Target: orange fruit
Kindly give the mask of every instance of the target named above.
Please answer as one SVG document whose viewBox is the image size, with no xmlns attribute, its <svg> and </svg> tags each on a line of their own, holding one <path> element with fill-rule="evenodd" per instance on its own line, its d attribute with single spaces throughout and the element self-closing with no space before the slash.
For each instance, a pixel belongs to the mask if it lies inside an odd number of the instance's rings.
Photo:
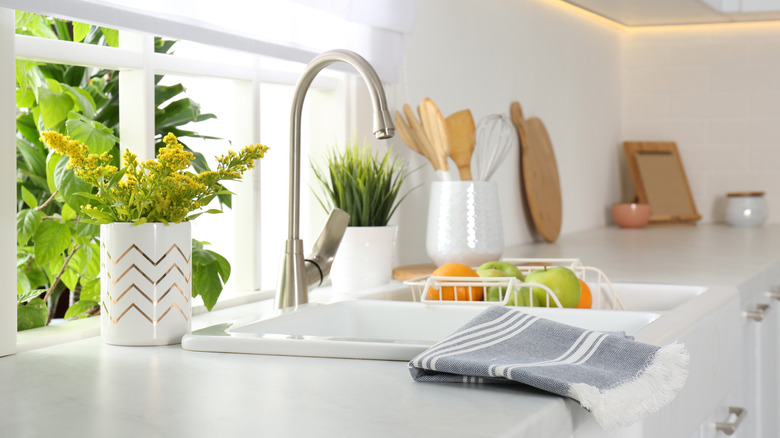
<svg viewBox="0 0 780 438">
<path fill-rule="evenodd" d="M 585 308 L 590 309 L 592 306 L 592 294 L 587 284 L 581 279 L 579 279 L 580 284 L 581 288 L 581 295 L 580 300 L 576 308 Z"/>
<path fill-rule="evenodd" d="M 429 288 L 427 295 L 427 300 L 447 300 L 451 301 L 457 299 L 459 301 L 482 301 L 484 296 L 484 287 L 454 286 L 441 286 L 441 294 L 433 287 Z M 432 276 L 452 277 L 478 277 L 478 274 L 470 267 L 466 265 L 458 263 L 447 263 L 437 268 L 432 274 Z M 471 288 L 471 293 L 468 292 Z"/>
</svg>

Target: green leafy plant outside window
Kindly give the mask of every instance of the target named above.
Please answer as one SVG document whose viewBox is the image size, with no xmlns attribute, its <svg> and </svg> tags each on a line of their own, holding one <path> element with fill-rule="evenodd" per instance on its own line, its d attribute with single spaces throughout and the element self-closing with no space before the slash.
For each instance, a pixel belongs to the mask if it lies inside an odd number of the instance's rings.
<svg viewBox="0 0 780 438">
<path fill-rule="evenodd" d="M 16 65 L 17 141 L 17 301 L 18 331 L 48 324 L 61 295 L 71 297 L 64 318 L 82 318 L 98 312 L 100 299 L 99 272 L 99 226 L 80 218 L 78 213 L 83 202 L 76 193 L 91 192 L 92 187 L 74 175 L 66 157 L 48 150 L 40 140 L 42 130 L 55 131 L 89 145 L 93 153 L 112 155 L 111 165 L 119 167 L 118 71 L 47 63 L 18 59 Z M 180 84 L 165 86 L 159 84 L 163 76 L 155 76 L 155 124 L 157 149 L 164 146 L 163 135 L 169 132 L 178 137 L 212 138 L 181 128 L 186 124 L 214 118 L 214 114 L 201 114 L 199 104 L 184 96 L 185 88 Z M 117 47 L 118 37 L 116 30 L 81 23 L 49 18 L 29 13 L 16 12 L 16 34 Z M 208 310 L 214 306 L 230 273 L 229 263 L 218 254 L 203 247 L 207 242 L 193 241 L 193 283 L 203 285 L 199 289 Z M 192 166 L 197 172 L 210 171 L 203 154 L 194 153 Z M 176 41 L 155 40 L 155 52 L 169 53 Z M 224 190 L 216 196 L 222 205 L 231 207 L 230 193 Z"/>
</svg>

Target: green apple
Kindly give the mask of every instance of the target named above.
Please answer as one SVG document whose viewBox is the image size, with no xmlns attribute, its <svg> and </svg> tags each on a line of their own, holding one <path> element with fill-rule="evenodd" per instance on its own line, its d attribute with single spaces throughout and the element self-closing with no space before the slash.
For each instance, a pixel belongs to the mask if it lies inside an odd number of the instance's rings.
<svg viewBox="0 0 780 438">
<path fill-rule="evenodd" d="M 529 287 L 523 287 L 516 293 L 511 293 L 506 305 L 509 306 L 526 306 L 539 307 L 543 306 L 543 303 L 539 301 L 537 296 L 534 294 L 531 295 L 531 303 L 529 303 Z"/>
<path fill-rule="evenodd" d="M 525 282 L 530 283 L 537 283 L 548 287 L 555 293 L 563 307 L 572 308 L 576 308 L 579 302 L 581 293 L 579 280 L 574 272 L 570 269 L 565 267 L 558 266 L 556 267 L 548 267 L 531 271 L 526 277 Z M 539 301 L 540 305 L 545 306 L 547 302 L 547 293 L 543 288 L 533 288 L 534 297 Z M 550 302 L 551 306 L 556 306 L 552 299 Z"/>
<path fill-rule="evenodd" d="M 507 301 L 507 306 L 529 306 L 529 291 L 527 287 L 520 290 L 517 294 L 511 292 Z M 495 286 L 489 286 L 487 289 L 487 301 L 502 301 L 502 297 L 506 298 L 506 291 L 507 287 Z M 493 268 L 481 268 L 477 272 L 480 277 L 512 277 L 512 276 L 501 270 Z M 536 296 L 532 295 L 531 298 L 534 306 L 536 307 L 540 306 L 539 302 Z M 497 262 L 489 262 L 493 263 Z"/>
<path fill-rule="evenodd" d="M 501 301 L 502 293 L 505 293 L 506 287 L 495 286 L 491 286 L 487 288 L 487 301 Z M 481 277 L 511 277 L 500 270 L 491 268 L 481 269 L 477 270 L 478 275 Z"/>
<path fill-rule="evenodd" d="M 514 277 L 519 280 L 523 282 L 524 276 L 521 270 L 516 266 L 510 263 L 501 261 L 494 261 L 492 262 L 487 262 L 481 265 L 477 270 L 478 274 L 480 270 L 495 269 L 501 271 L 506 275 L 503 276 Z"/>
</svg>

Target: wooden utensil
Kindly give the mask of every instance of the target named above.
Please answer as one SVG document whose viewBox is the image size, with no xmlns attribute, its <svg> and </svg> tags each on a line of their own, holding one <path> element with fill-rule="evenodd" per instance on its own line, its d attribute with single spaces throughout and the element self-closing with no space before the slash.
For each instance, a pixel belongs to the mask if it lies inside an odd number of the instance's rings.
<svg viewBox="0 0 780 438">
<path fill-rule="evenodd" d="M 450 156 L 457 166 L 462 181 L 468 181 L 472 180 L 471 165 L 471 158 L 474 150 L 475 140 L 475 123 L 471 111 L 467 109 L 454 113 L 446 118 L 447 125 L 450 143 Z"/>
<path fill-rule="evenodd" d="M 446 122 L 438 107 L 431 99 L 426 97 L 422 101 L 419 111 L 423 127 L 430 143 L 433 147 L 434 159 L 438 161 L 440 170 L 448 171 L 448 165 L 447 160 L 450 148 Z"/>
<path fill-rule="evenodd" d="M 406 116 L 412 137 L 412 141 L 416 143 L 421 153 L 427 157 L 437 171 L 442 170 L 433 150 L 433 147 L 430 143 L 422 125 L 415 114 L 410 105 L 406 104 L 402 107 Z"/>
<path fill-rule="evenodd" d="M 409 280 L 431 275 L 436 268 L 436 264 L 420 264 L 416 265 L 409 265 L 394 267 L 392 274 L 394 280 L 403 281 Z"/>
<path fill-rule="evenodd" d="M 559 236 L 562 223 L 562 199 L 558 169 L 552 145 L 546 129 L 542 121 L 537 117 L 525 120 L 519 102 L 512 102 L 510 109 L 512 119 L 518 132 L 521 148 L 521 157 L 523 180 L 526 198 L 533 221 L 538 231 L 544 240 L 548 242 L 554 242 Z"/>
<path fill-rule="evenodd" d="M 409 126 L 403 118 L 400 112 L 396 111 L 395 118 L 396 129 L 397 129 L 402 140 L 406 143 L 409 148 L 418 153 L 424 155 L 420 149 L 414 138 Z"/>
</svg>

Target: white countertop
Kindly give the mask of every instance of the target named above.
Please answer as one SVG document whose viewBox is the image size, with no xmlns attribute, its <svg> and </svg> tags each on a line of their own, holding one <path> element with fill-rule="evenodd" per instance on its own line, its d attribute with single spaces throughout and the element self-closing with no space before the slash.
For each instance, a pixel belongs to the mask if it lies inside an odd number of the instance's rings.
<svg viewBox="0 0 780 438">
<path fill-rule="evenodd" d="M 589 417 L 575 402 L 520 386 L 431 384 L 413 382 L 404 362 L 203 353 L 182 350 L 179 346 L 157 347 L 121 347 L 104 345 L 98 336 L 0 358 L 0 435 L 11 437 L 70 436 L 153 437 L 302 436 L 436 436 L 461 437 L 526 436 L 567 437 Z M 661 226 L 632 231 L 610 227 L 567 235 L 554 244 L 541 243 L 507 249 L 504 257 L 578 257 L 587 265 L 600 267 L 613 281 L 625 281 L 727 286 L 743 290 L 763 272 L 780 264 L 780 224 L 756 229 L 739 229 L 718 225 Z M 251 315 L 269 307 L 267 301 L 194 317 L 194 329 L 243 312 Z"/>
</svg>

